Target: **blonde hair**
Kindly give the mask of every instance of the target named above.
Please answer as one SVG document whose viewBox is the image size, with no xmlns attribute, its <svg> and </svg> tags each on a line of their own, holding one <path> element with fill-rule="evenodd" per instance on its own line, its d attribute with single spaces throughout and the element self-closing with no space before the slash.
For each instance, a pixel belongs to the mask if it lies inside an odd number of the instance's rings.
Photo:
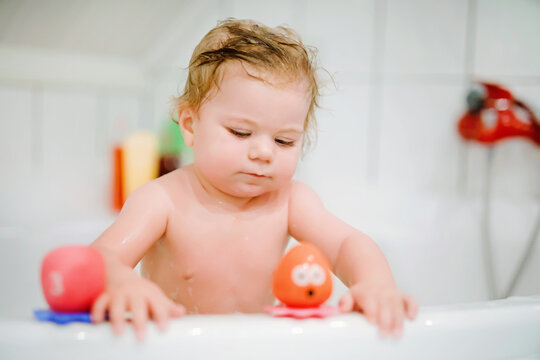
<svg viewBox="0 0 540 360">
<path fill-rule="evenodd" d="M 194 49 L 189 65 L 189 72 L 183 93 L 174 100 L 174 111 L 177 112 L 186 105 L 193 106 L 197 111 L 207 98 L 214 87 L 218 87 L 222 74 L 222 65 L 231 61 L 239 61 L 250 65 L 259 70 L 277 75 L 282 79 L 289 81 L 306 80 L 310 93 L 310 106 L 304 124 L 304 145 L 310 144 L 315 134 L 316 123 L 314 113 L 318 106 L 319 90 L 319 81 L 317 77 L 316 54 L 316 49 L 303 44 L 298 34 L 291 29 L 283 26 L 272 28 L 251 20 L 239 20 L 231 18 L 218 22 L 217 26 L 208 32 Z"/>
</svg>

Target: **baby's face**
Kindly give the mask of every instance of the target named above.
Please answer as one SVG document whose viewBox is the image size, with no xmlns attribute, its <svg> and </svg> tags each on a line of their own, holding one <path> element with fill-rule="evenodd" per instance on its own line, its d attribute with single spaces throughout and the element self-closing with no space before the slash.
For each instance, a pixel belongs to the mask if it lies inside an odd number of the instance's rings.
<svg viewBox="0 0 540 360">
<path fill-rule="evenodd" d="M 305 119 L 309 108 L 309 95 L 307 86 L 302 82 L 274 85 L 259 80 L 248 75 L 239 63 L 225 64 L 224 75 L 219 87 L 200 108 L 193 126 L 194 165 L 210 184 L 226 194 L 237 197 L 253 197 L 278 188 L 288 183 L 294 174 L 299 157 L 301 153 Z M 250 70 L 251 73 L 273 83 L 276 79 Z"/>
</svg>

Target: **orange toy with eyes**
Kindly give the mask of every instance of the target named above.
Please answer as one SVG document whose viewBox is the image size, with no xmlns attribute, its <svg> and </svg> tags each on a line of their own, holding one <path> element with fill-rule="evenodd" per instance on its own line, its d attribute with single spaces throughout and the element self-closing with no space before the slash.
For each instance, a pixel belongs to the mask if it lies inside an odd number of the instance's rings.
<svg viewBox="0 0 540 360">
<path fill-rule="evenodd" d="M 298 318 L 319 317 L 326 317 L 338 311 L 336 307 L 320 307 L 329 298 L 332 292 L 332 280 L 329 263 L 325 257 L 314 245 L 302 244 L 291 249 L 279 262 L 274 272 L 273 285 L 273 292 L 276 298 L 284 304 L 280 306 L 267 307 L 266 311 L 275 316 L 286 316 Z"/>
</svg>

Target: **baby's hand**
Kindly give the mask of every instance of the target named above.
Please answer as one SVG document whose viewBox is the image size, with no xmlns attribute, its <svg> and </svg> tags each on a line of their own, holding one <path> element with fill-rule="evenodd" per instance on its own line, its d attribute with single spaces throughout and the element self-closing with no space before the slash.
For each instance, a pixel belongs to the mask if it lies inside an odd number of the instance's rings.
<svg viewBox="0 0 540 360">
<path fill-rule="evenodd" d="M 397 338 L 401 336 L 403 332 L 403 323 L 405 316 L 412 321 L 418 313 L 418 307 L 416 302 L 413 298 L 402 293 L 394 287 L 389 287 L 371 286 L 359 283 L 350 287 L 348 292 L 340 299 L 339 306 L 342 312 L 349 312 L 355 310 L 363 313 L 369 322 L 378 325 L 380 335 L 384 337 L 391 333 Z"/>
<path fill-rule="evenodd" d="M 113 327 L 113 331 L 118 335 L 122 334 L 125 324 L 125 315 L 127 311 L 131 312 L 133 325 L 135 330 L 136 336 L 139 341 L 143 340 L 145 336 L 146 323 L 150 315 L 162 331 L 166 330 L 169 317 L 179 317 L 185 314 L 185 308 L 169 299 L 158 286 L 150 281 L 138 276 L 133 276 L 127 281 L 111 290 L 105 292 L 97 298 L 92 307 L 91 312 L 91 318 L 94 323 L 101 323 L 105 318 L 105 314 L 108 309 L 109 313 L 109 319 Z"/>
</svg>

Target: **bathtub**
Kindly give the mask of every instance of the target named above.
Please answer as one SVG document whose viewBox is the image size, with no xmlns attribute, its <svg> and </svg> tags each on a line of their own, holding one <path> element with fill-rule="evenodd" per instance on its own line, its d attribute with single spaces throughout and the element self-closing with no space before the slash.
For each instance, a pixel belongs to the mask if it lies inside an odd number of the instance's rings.
<svg viewBox="0 0 540 360">
<path fill-rule="evenodd" d="M 326 319 L 295 320 L 291 319 L 277 319 L 263 314 L 255 315 L 238 314 L 228 315 L 192 315 L 171 321 L 168 331 L 161 334 L 153 324 L 149 325 L 146 341 L 140 344 L 136 341 L 131 328 L 120 339 L 114 336 L 109 325 L 72 324 L 63 326 L 38 322 L 32 318 L 32 310 L 46 308 L 39 284 L 39 271 L 41 260 L 48 251 L 58 246 L 68 244 L 89 244 L 113 221 L 112 215 L 97 219 L 47 225 L 37 228 L 0 226 L 0 284 L 2 288 L 0 299 L 0 359 L 21 359 L 48 358 L 56 359 L 92 358 L 169 359 L 173 358 L 200 359 L 214 358 L 235 359 L 303 358 L 310 359 L 394 359 L 399 358 L 424 359 L 540 359 L 540 297 L 533 294 L 494 301 L 485 301 L 485 290 L 482 284 L 483 277 L 477 270 L 476 253 L 458 244 L 452 248 L 440 240 L 438 244 L 420 243 L 417 236 L 407 238 L 405 232 L 393 229 L 375 236 L 393 268 L 397 282 L 403 290 L 414 295 L 421 305 L 418 318 L 413 322 L 406 322 L 403 337 L 397 340 L 391 338 L 380 339 L 375 328 L 359 314 L 345 314 Z M 335 304 L 346 289 L 338 282 L 329 304 Z M 386 242 L 385 238 L 396 236 L 396 231 L 405 241 L 401 244 Z M 536 281 L 525 284 L 535 291 L 538 284 L 535 276 Z M 453 256 L 462 254 L 460 262 L 457 267 Z M 452 254 L 454 248 L 461 252 Z"/>
<path fill-rule="evenodd" d="M 294 320 L 272 318 L 266 315 L 192 315 L 179 319 L 172 320 L 167 331 L 162 333 L 152 324 L 148 327 L 146 341 L 137 343 L 132 329 L 128 328 L 122 337 L 115 337 L 108 324 L 95 325 L 83 324 L 58 325 L 46 323 L 39 323 L 29 318 L 16 320 L 5 320 L 0 322 L 0 358 L 5 359 L 99 359 L 103 358 L 126 359 L 250 359 L 461 359 L 540 359 L 540 297 L 514 297 L 503 300 L 446 306 L 432 306 L 422 307 L 416 320 L 405 324 L 403 338 L 396 340 L 392 338 L 380 339 L 374 326 L 369 325 L 360 314 L 344 314 L 325 319 Z"/>
</svg>

